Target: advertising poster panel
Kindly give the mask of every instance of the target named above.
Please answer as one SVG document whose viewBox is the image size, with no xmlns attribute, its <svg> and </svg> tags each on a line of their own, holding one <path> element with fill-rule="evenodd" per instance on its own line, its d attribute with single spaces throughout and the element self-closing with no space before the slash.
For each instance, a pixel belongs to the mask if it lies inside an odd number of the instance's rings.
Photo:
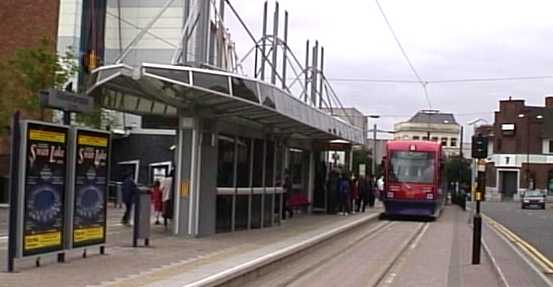
<svg viewBox="0 0 553 287">
<path fill-rule="evenodd" d="M 110 135 L 106 133 L 78 129 L 76 135 L 76 150 L 75 173 L 73 227 L 73 247 L 80 247 L 105 243 L 106 233 L 106 212 L 107 204 L 109 151 Z"/>
<path fill-rule="evenodd" d="M 64 127 L 28 122 L 25 137 L 25 150 L 24 157 L 25 161 L 24 182 L 24 188 L 22 236 L 22 246 L 23 256 L 31 255 L 55 251 L 63 249 L 63 239 L 65 202 L 68 129 Z"/>
</svg>

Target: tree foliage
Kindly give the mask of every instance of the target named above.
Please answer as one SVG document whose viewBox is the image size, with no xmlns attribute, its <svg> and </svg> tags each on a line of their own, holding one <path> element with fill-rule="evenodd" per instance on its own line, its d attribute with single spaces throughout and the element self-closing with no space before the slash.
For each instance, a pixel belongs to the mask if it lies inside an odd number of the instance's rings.
<svg viewBox="0 0 553 287">
<path fill-rule="evenodd" d="M 459 182 L 465 184 L 470 185 L 471 178 L 471 174 L 470 161 L 460 157 L 454 157 L 449 159 L 445 163 L 445 176 L 448 182 Z"/>
<path fill-rule="evenodd" d="M 16 110 L 21 110 L 26 117 L 31 118 L 39 118 L 42 120 L 47 120 L 47 112 L 41 108 L 39 103 L 38 92 L 43 89 L 54 88 L 60 88 L 77 72 L 77 66 L 73 54 L 69 52 L 62 56 L 58 56 L 52 47 L 49 40 L 43 38 L 36 47 L 17 49 L 12 57 L 0 62 L 0 134 L 4 134 L 9 126 L 9 119 L 12 113 Z"/>
</svg>

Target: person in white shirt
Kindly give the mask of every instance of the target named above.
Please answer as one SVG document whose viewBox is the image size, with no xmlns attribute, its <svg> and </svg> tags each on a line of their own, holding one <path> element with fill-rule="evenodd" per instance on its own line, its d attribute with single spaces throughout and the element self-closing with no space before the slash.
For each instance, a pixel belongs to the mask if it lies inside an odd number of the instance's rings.
<svg viewBox="0 0 553 287">
<path fill-rule="evenodd" d="M 173 172 L 172 170 L 168 176 L 160 180 L 160 188 L 162 196 L 163 214 L 164 222 L 164 226 L 167 227 L 168 219 L 172 219 L 173 213 L 173 202 L 172 198 L 173 196 L 172 191 L 174 170 Z"/>
</svg>

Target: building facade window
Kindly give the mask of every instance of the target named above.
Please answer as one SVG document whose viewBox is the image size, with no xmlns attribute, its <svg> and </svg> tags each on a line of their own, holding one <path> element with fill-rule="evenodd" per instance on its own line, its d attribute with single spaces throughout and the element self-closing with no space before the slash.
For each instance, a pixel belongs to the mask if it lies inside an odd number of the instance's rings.
<svg viewBox="0 0 553 287">
<path fill-rule="evenodd" d="M 218 160 L 217 183 L 217 187 L 234 187 L 234 156 L 235 144 L 234 137 L 230 136 L 220 135 L 218 137 Z"/>
<path fill-rule="evenodd" d="M 553 140 L 549 140 L 549 148 L 548 153 L 553 153 Z"/>
<path fill-rule="evenodd" d="M 441 145 L 443 146 L 447 146 L 448 138 L 446 137 L 442 137 L 441 140 Z"/>
<path fill-rule="evenodd" d="M 452 147 L 456 147 L 457 145 L 457 138 L 452 137 L 450 140 L 450 146 Z"/>
<path fill-rule="evenodd" d="M 421 138 L 418 136 L 413 136 L 412 139 L 414 140 L 418 140 Z"/>
<path fill-rule="evenodd" d="M 423 135 L 422 140 L 427 141 L 430 139 L 426 136 L 424 136 Z"/>
<path fill-rule="evenodd" d="M 239 137 L 237 143 L 237 187 L 250 187 L 250 172 L 251 150 L 251 140 L 248 138 Z"/>
<path fill-rule="evenodd" d="M 438 142 L 438 137 L 432 137 L 432 141 L 434 142 Z"/>
</svg>

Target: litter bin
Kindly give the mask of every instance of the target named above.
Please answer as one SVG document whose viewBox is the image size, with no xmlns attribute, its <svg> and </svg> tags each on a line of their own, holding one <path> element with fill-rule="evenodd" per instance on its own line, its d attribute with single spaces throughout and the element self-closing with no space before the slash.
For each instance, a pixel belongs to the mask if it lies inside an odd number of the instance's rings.
<svg viewBox="0 0 553 287">
<path fill-rule="evenodd" d="M 122 197 L 122 184 L 121 182 L 117 182 L 115 183 L 116 199 L 116 205 L 115 203 L 116 208 L 122 208 L 123 206 Z"/>
<path fill-rule="evenodd" d="M 133 247 L 137 247 L 139 239 L 144 239 L 144 246 L 149 246 L 149 240 L 151 232 L 151 200 L 148 188 L 144 187 L 140 187 L 134 198 L 135 199 L 134 214 L 133 237 Z"/>
</svg>

